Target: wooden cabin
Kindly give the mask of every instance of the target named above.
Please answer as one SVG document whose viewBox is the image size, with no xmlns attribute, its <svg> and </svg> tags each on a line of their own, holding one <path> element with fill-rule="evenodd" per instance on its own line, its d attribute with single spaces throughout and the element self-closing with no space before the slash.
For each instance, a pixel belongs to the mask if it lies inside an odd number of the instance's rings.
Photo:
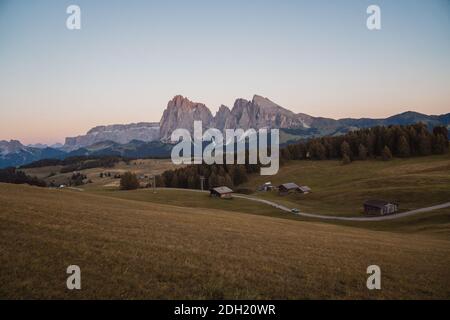
<svg viewBox="0 0 450 320">
<path fill-rule="evenodd" d="M 304 193 L 306 194 L 311 192 L 311 189 L 307 186 L 298 186 L 297 184 L 293 183 L 286 183 L 279 186 L 278 187 L 279 193 L 280 195 L 284 195 L 288 194 L 292 192 Z"/>
<path fill-rule="evenodd" d="M 264 192 L 270 191 L 274 189 L 274 187 L 271 182 L 267 182 L 262 185 L 261 184 L 258 188 L 258 191 L 266 191 Z"/>
<path fill-rule="evenodd" d="M 223 198 L 227 199 L 231 199 L 232 197 L 233 190 L 225 186 L 221 186 L 219 187 L 211 188 L 210 191 L 210 196 L 213 197 Z"/>
<path fill-rule="evenodd" d="M 392 214 L 398 211 L 398 207 L 399 207 L 398 203 L 385 201 L 383 200 L 368 200 L 364 202 L 364 212 L 369 215 L 385 215 Z"/>
</svg>

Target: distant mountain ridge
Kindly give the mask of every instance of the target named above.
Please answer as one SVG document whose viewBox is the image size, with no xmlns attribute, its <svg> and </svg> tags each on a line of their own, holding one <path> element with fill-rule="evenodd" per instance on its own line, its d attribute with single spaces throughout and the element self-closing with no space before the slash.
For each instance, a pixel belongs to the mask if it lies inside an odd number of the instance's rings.
<svg viewBox="0 0 450 320">
<path fill-rule="evenodd" d="M 33 147 L 25 146 L 16 140 L 6 141 L 2 140 L 4 141 L 0 141 L 0 168 L 12 166 L 19 166 L 28 163 L 47 158 L 57 158 L 57 159 L 65 157 L 66 153 L 60 150 L 48 147 L 38 148 Z"/>
<path fill-rule="evenodd" d="M 147 142 L 159 140 L 159 123 L 143 122 L 138 123 L 109 125 L 107 126 L 98 126 L 91 129 L 84 135 L 82 135 L 75 137 L 68 137 L 65 139 L 65 143 L 62 149 L 66 151 L 71 151 L 105 141 L 113 141 L 121 144 L 125 144 L 133 140 L 139 140 Z"/>
<path fill-rule="evenodd" d="M 213 127 L 220 130 L 240 128 L 246 130 L 250 128 L 258 129 L 263 128 L 296 129 L 302 138 L 307 138 L 315 136 L 341 134 L 356 129 L 384 125 L 405 125 L 420 122 L 427 124 L 430 128 L 437 125 L 450 126 L 450 113 L 442 115 L 427 115 L 415 112 L 409 111 L 383 119 L 362 118 L 358 119 L 349 118 L 337 119 L 311 116 L 303 113 L 295 113 L 273 102 L 267 98 L 255 94 L 251 101 L 241 98 L 237 99 L 231 109 L 222 104 L 214 117 L 211 112 L 204 104 L 193 102 L 182 96 L 176 96 L 170 101 L 160 121 L 162 141 L 168 141 L 173 130 L 180 128 L 188 129 L 192 133 L 194 120 L 201 120 L 205 129 Z"/>
<path fill-rule="evenodd" d="M 16 140 L 6 141 L 0 141 L 0 167 L 13 166 L 18 166 L 46 158 L 61 158 L 80 155 L 118 155 L 126 157 L 165 157 L 170 155 L 171 145 L 167 144 L 173 131 L 179 128 L 187 129 L 192 133 L 194 121 L 201 120 L 205 129 L 214 127 L 220 130 L 240 128 L 246 130 L 250 128 L 258 129 L 263 128 L 280 128 L 280 142 L 284 144 L 297 140 L 328 135 L 340 135 L 359 128 L 365 128 L 377 126 L 402 125 L 413 124 L 419 122 L 425 123 L 430 128 L 440 125 L 450 128 L 450 113 L 439 115 L 428 115 L 411 111 L 404 112 L 387 118 L 376 119 L 368 118 L 355 119 L 351 118 L 335 119 L 311 116 L 303 113 L 295 113 L 259 95 L 254 95 L 252 100 L 238 98 L 231 109 L 222 104 L 214 116 L 210 110 L 205 104 L 191 101 L 185 97 L 178 95 L 169 101 L 159 123 L 155 122 L 143 122 L 128 124 L 119 124 L 93 127 L 86 134 L 75 137 L 66 137 L 64 145 L 56 144 L 51 147 L 41 144 L 25 146 Z"/>
</svg>

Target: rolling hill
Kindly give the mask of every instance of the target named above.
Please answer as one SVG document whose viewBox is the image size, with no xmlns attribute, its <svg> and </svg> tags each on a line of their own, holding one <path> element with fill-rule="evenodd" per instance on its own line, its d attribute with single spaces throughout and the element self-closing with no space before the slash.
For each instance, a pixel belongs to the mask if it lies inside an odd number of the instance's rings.
<svg viewBox="0 0 450 320">
<path fill-rule="evenodd" d="M 244 298 L 250 299 L 279 298 L 295 299 L 302 298 L 348 299 L 355 298 L 381 299 L 388 298 L 449 298 L 450 276 L 448 266 L 450 262 L 450 242 L 425 235 L 398 234 L 391 232 L 371 231 L 348 227 L 267 217 L 213 209 L 192 208 L 120 199 L 82 192 L 0 184 L 0 245 L 0 298 L 62 298 L 66 299 L 111 298 L 201 299 Z M 70 291 L 65 288 L 67 265 L 80 265 L 82 277 L 82 291 Z M 382 291 L 369 291 L 366 287 L 366 268 L 373 264 L 380 265 L 382 272 Z"/>
<path fill-rule="evenodd" d="M 357 216 L 363 214 L 362 205 L 365 200 L 372 199 L 382 199 L 399 202 L 401 211 L 412 210 L 450 201 L 450 154 L 442 155 L 410 158 L 406 159 L 396 159 L 389 161 L 368 160 L 364 161 L 355 161 L 348 165 L 342 165 L 341 161 L 334 160 L 312 161 L 305 160 L 295 161 L 290 161 L 280 168 L 278 174 L 270 177 L 266 177 L 255 174 L 251 176 L 249 181 L 240 186 L 254 190 L 260 185 L 268 181 L 276 185 L 288 182 L 293 182 L 299 185 L 308 185 L 312 190 L 311 194 L 293 194 L 286 196 L 279 196 L 277 192 L 259 192 L 255 194 L 264 199 L 273 200 L 292 208 L 299 208 L 301 211 L 328 215 Z"/>
</svg>

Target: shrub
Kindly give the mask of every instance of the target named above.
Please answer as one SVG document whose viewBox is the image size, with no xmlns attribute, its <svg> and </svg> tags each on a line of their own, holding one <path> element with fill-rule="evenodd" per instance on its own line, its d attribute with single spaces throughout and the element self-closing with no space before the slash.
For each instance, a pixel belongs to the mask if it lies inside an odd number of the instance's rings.
<svg viewBox="0 0 450 320">
<path fill-rule="evenodd" d="M 140 185 L 138 180 L 135 174 L 130 172 L 127 172 L 123 174 L 120 181 L 120 188 L 123 190 L 133 190 L 139 188 Z"/>
</svg>

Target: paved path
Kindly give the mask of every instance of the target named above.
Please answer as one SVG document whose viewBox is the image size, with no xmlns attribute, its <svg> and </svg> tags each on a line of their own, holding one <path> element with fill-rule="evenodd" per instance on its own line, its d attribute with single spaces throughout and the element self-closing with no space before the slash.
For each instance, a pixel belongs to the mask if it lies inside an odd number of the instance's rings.
<svg viewBox="0 0 450 320">
<path fill-rule="evenodd" d="M 351 221 L 380 221 L 391 220 L 415 215 L 417 214 L 450 207 L 450 202 L 428 207 L 395 214 L 383 216 L 369 217 L 350 217 L 332 216 L 315 214 L 302 212 L 296 213 L 291 213 L 291 208 L 287 208 L 287 207 L 268 200 L 258 198 L 246 195 L 238 194 L 233 194 L 233 197 L 245 199 L 266 204 L 286 212 L 300 216 L 304 217 L 328 220 Z M 159 188 L 157 189 L 172 190 L 188 191 L 195 192 L 206 193 L 209 191 L 203 191 L 195 189 L 169 188 Z"/>
</svg>

